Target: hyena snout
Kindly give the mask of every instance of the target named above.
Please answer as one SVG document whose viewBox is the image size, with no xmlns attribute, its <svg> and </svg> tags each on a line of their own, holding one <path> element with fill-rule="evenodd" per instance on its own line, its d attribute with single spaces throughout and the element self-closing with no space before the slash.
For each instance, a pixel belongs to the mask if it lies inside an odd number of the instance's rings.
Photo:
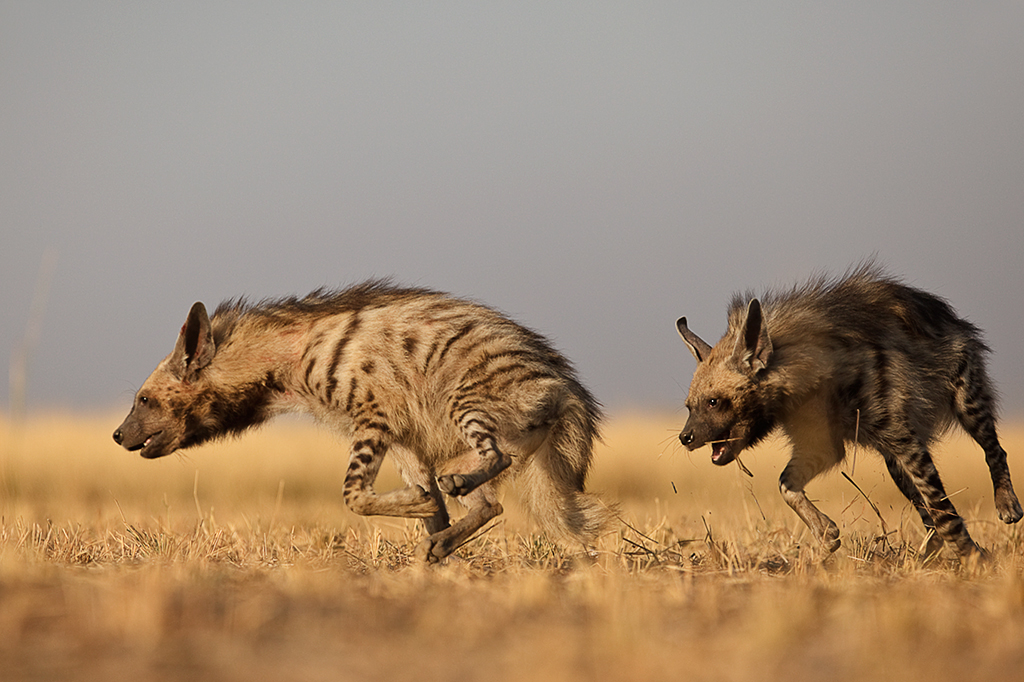
<svg viewBox="0 0 1024 682">
<path fill-rule="evenodd" d="M 137 422 L 135 422 L 129 417 L 114 431 L 112 437 L 116 444 L 121 445 L 130 450 L 135 445 L 135 441 L 140 440 L 142 431 Z"/>
<path fill-rule="evenodd" d="M 113 440 L 130 452 L 143 451 L 139 453 L 146 457 L 159 456 L 151 454 L 157 450 L 149 447 L 163 432 L 159 430 L 148 429 L 144 423 L 130 415 L 125 420 L 112 434 Z"/>
<path fill-rule="evenodd" d="M 695 420 L 692 412 L 679 435 L 679 439 L 682 445 L 691 451 L 697 449 L 705 444 L 708 438 L 704 432 L 707 430 L 701 420 Z"/>
</svg>

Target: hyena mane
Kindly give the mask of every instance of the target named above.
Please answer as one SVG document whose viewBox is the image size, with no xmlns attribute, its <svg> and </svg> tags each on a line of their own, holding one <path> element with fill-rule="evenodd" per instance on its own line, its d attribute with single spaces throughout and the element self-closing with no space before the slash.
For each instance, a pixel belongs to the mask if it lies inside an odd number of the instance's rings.
<svg viewBox="0 0 1024 682">
<path fill-rule="evenodd" d="M 944 491 L 928 449 L 932 440 L 957 423 L 983 447 L 992 478 L 1001 519 L 1014 524 L 1022 515 L 995 428 L 995 396 L 984 364 L 988 350 L 977 327 L 959 316 L 944 299 L 901 282 L 870 262 L 838 278 L 818 277 L 787 290 L 767 292 L 759 298 L 750 293 L 734 297 L 728 310 L 728 329 L 713 348 L 688 329 L 685 317 L 676 322 L 680 333 L 698 362 L 686 404 L 691 414 L 679 438 L 690 449 L 711 443 L 713 462 L 722 466 L 778 428 L 792 441 L 792 457 L 779 479 L 783 497 L 831 551 L 839 546 L 837 526 L 808 501 L 803 489 L 810 480 L 844 460 L 847 442 L 857 442 L 879 451 L 900 491 L 915 505 L 929 534 L 928 552 L 934 552 L 947 542 L 963 556 L 977 553 L 977 548 Z"/>
<path fill-rule="evenodd" d="M 560 540 L 590 547 L 613 515 L 610 509 L 584 489 L 601 416 L 600 405 L 579 379 L 571 363 L 542 336 L 488 307 L 428 289 L 398 287 L 386 280 L 375 280 L 343 290 L 319 289 L 306 296 L 250 302 L 245 299 L 227 300 L 209 317 L 202 303 L 193 305 L 174 348 L 138 391 L 132 410 L 113 438 L 121 445 L 146 457 L 157 457 L 225 435 L 238 434 L 284 411 L 305 412 L 345 433 L 352 442 L 344 488 L 346 504 L 357 513 L 423 518 L 429 536 L 417 549 L 418 557 L 434 562 L 448 555 L 502 511 L 496 488 L 507 477 L 519 478 L 523 497 L 542 525 Z M 408 487 L 378 495 L 373 485 L 385 453 L 392 456 Z M 452 524 L 445 503 L 446 496 L 460 499 L 469 511 Z"/>
</svg>

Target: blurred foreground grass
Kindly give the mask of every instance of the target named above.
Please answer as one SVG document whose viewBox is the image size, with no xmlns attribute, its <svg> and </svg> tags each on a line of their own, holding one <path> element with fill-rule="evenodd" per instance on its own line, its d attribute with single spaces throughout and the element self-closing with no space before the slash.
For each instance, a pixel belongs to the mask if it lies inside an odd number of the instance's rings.
<svg viewBox="0 0 1024 682">
<path fill-rule="evenodd" d="M 916 556 L 923 534 L 916 514 L 897 492 L 874 453 L 859 451 L 842 469 L 861 489 L 836 472 L 808 491 L 840 526 L 844 545 L 832 557 L 824 557 L 776 492 L 785 444 L 778 440 L 743 456 L 752 479 L 735 467 L 713 468 L 705 451 L 686 453 L 674 438 L 681 420 L 671 415 L 622 415 L 610 421 L 596 458 L 590 487 L 622 506 L 622 524 L 603 538 L 596 563 L 571 556 L 539 537 L 515 505 L 515 488 L 506 489 L 506 515 L 444 565 L 430 570 L 410 562 L 411 550 L 423 534 L 413 521 L 352 516 L 341 501 L 345 448 L 332 435 L 304 422 L 281 421 L 251 435 L 152 462 L 116 448 L 109 435 L 121 416 L 50 415 L 16 425 L 0 420 L 0 680 L 70 679 L 221 680 L 615 680 L 680 679 L 711 680 L 1017 679 L 1024 677 L 1024 554 L 1018 529 L 998 523 L 982 451 L 956 434 L 936 448 L 940 473 L 973 534 L 995 557 L 994 565 L 964 569 L 948 557 L 925 563 Z M 1002 434 L 1013 472 L 1024 477 L 1024 428 L 1006 426 Z M 387 470 L 379 487 L 398 485 L 397 475 Z"/>
</svg>

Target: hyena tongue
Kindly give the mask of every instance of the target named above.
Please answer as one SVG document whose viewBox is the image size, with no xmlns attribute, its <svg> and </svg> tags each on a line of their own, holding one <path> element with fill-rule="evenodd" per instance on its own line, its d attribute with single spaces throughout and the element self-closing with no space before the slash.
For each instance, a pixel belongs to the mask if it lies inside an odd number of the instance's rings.
<svg viewBox="0 0 1024 682">
<path fill-rule="evenodd" d="M 719 441 L 712 444 L 712 459 L 713 463 L 720 465 L 726 464 L 732 460 L 730 453 L 730 443 L 727 441 Z"/>
</svg>

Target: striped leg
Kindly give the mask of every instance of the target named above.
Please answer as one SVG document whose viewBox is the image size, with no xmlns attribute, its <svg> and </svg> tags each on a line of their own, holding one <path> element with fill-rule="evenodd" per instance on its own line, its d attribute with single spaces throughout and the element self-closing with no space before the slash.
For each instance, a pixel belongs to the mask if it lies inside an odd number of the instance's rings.
<svg viewBox="0 0 1024 682">
<path fill-rule="evenodd" d="M 928 449 L 908 428 L 902 436 L 895 438 L 888 448 L 890 452 L 885 456 L 894 458 L 898 461 L 916 489 L 923 503 L 923 510 L 931 519 L 938 537 L 954 548 L 962 558 L 982 552 L 970 536 L 962 519 L 947 496 L 937 470 Z"/>
<path fill-rule="evenodd" d="M 1001 520 L 1005 523 L 1010 524 L 1017 523 L 1024 516 L 1024 512 L 1013 488 L 1007 463 L 1005 452 L 998 443 L 995 433 L 994 425 L 981 436 L 975 439 L 985 447 L 986 459 L 993 483 L 995 498 L 995 504 Z"/>
<path fill-rule="evenodd" d="M 1024 514 L 1013 488 L 1005 452 L 999 443 L 996 432 L 994 414 L 994 401 L 979 353 L 965 353 L 955 383 L 955 406 L 958 419 L 961 425 L 984 450 L 994 489 L 996 507 L 1001 520 L 1008 524 L 1019 522 Z"/>
<path fill-rule="evenodd" d="M 511 457 L 499 449 L 494 434 L 496 428 L 489 416 L 479 411 L 473 410 L 464 413 L 460 418 L 459 425 L 464 437 L 478 457 L 478 468 L 469 472 L 442 475 L 438 479 L 438 486 L 446 493 L 453 496 L 462 496 L 467 495 L 483 483 L 493 478 L 511 465 L 512 461 Z"/>
<path fill-rule="evenodd" d="M 892 477 L 898 488 L 913 505 L 919 514 L 928 535 L 927 543 L 924 552 L 925 556 L 931 556 L 939 552 L 943 545 L 943 541 L 936 531 L 934 521 L 925 502 L 917 488 L 904 469 L 897 460 L 888 453 L 883 452 L 883 458 Z"/>
<path fill-rule="evenodd" d="M 379 431 L 371 429 L 355 433 L 344 485 L 344 498 L 347 505 L 353 512 L 362 515 L 381 515 L 403 517 L 426 518 L 439 524 L 439 514 L 442 508 L 429 492 L 419 485 L 409 486 L 382 494 L 375 493 L 373 485 L 388 447 Z"/>
</svg>

